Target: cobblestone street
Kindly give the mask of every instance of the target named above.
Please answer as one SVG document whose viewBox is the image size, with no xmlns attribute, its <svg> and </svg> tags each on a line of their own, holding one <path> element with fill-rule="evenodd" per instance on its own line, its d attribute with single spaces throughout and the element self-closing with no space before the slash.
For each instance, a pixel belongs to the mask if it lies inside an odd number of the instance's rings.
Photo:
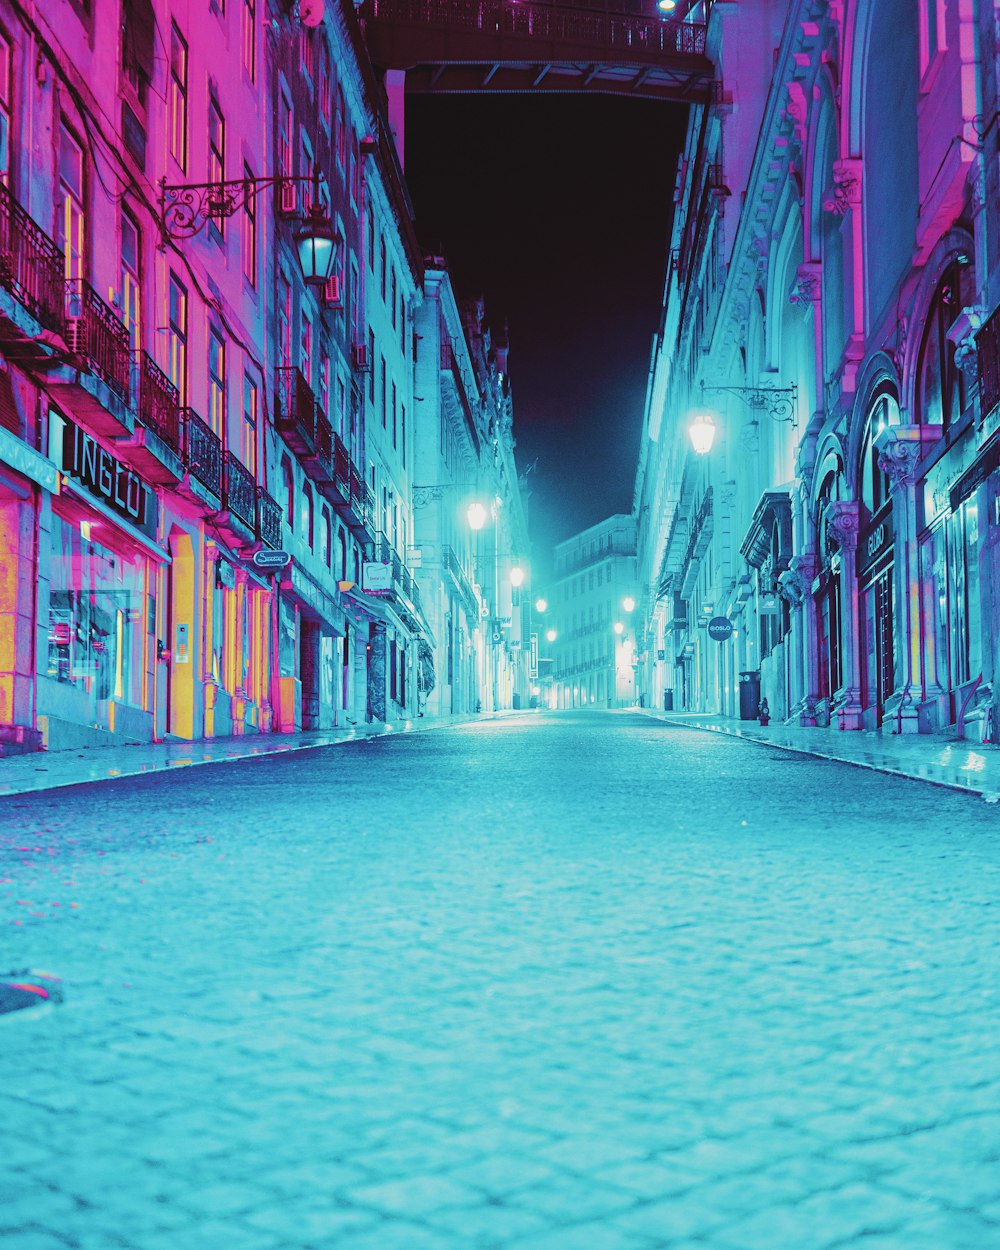
<svg viewBox="0 0 1000 1250">
<path fill-rule="evenodd" d="M 943 789 L 639 718 L 596 714 L 511 719 L 13 798 L 0 802 L 0 887 L 5 925 L 1 971 L 31 966 L 63 978 L 65 1005 L 0 1019 L 0 1244 L 7 1250 L 474 1250 L 833 1250 L 1000 1250 L 1000 822 L 996 807 Z"/>
</svg>

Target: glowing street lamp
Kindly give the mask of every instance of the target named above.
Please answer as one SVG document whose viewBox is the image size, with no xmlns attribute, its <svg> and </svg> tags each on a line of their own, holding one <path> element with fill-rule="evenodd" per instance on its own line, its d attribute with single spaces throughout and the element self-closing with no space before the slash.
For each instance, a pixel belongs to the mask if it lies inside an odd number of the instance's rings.
<svg viewBox="0 0 1000 1250">
<path fill-rule="evenodd" d="M 624 624 L 620 621 L 614 623 L 613 628 L 615 634 L 619 636 L 623 635 L 624 629 Z"/>
<path fill-rule="evenodd" d="M 675 10 L 676 6 L 676 0 L 658 0 L 657 7 L 661 12 L 669 13 Z"/>
<path fill-rule="evenodd" d="M 555 629 L 550 628 L 550 629 L 546 631 L 546 638 L 549 643 L 553 643 L 557 638 L 558 635 Z"/>
<path fill-rule="evenodd" d="M 705 455 L 709 453 L 714 443 L 716 432 L 716 427 L 711 413 L 706 410 L 700 410 L 695 413 L 687 430 L 694 450 L 697 455 Z"/>
<path fill-rule="evenodd" d="M 483 504 L 477 501 L 470 504 L 467 510 L 466 515 L 468 523 L 471 529 L 478 532 L 483 529 L 488 515 L 487 510 Z"/>
<path fill-rule="evenodd" d="M 542 596 L 535 601 L 535 608 L 538 613 L 542 614 L 546 612 L 548 608 L 547 600 Z"/>
<path fill-rule="evenodd" d="M 635 609 L 635 600 L 631 595 L 624 597 L 622 605 L 625 612 L 630 613 Z"/>
<path fill-rule="evenodd" d="M 523 569 L 518 566 L 514 566 L 510 571 L 510 579 L 511 585 L 515 588 L 520 588 L 524 581 L 525 577 L 525 573 Z"/>
</svg>

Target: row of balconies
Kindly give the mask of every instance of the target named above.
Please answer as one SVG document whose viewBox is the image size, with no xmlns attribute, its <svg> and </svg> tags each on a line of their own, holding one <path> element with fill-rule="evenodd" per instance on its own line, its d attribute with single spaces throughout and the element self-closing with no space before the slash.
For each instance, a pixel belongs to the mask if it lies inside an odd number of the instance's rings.
<svg viewBox="0 0 1000 1250">
<path fill-rule="evenodd" d="M 442 563 L 462 597 L 468 612 L 477 619 L 479 615 L 479 602 L 473 585 L 469 579 L 459 559 L 457 554 L 451 546 L 442 546 Z"/>
<path fill-rule="evenodd" d="M 24 361 L 28 367 L 49 369 L 64 357 L 67 363 L 103 382 L 114 397 L 108 405 L 78 387 L 82 407 L 90 413 L 99 431 L 119 439 L 137 468 L 155 483 L 177 485 L 187 474 L 220 502 L 221 508 L 266 545 L 277 549 L 281 544 L 281 507 L 193 409 L 182 407 L 176 387 L 146 351 L 132 351 L 126 325 L 85 281 L 64 279 L 64 258 L 54 243 L 23 209 L 6 186 L 0 182 L 0 284 L 49 336 L 33 337 L 28 326 L 0 316 L 0 344 L 12 358 Z"/>
<path fill-rule="evenodd" d="M 419 611 L 420 602 L 417 581 L 384 533 L 375 533 L 373 540 L 368 545 L 365 552 L 365 559 L 370 562 L 391 566 L 391 576 L 393 587 Z"/>
<path fill-rule="evenodd" d="M 348 525 L 363 542 L 374 539 L 374 498 L 360 470 L 354 463 L 341 439 L 332 428 L 319 400 L 298 367 L 281 367 L 276 370 L 275 426 L 278 432 L 297 455 L 307 475 L 314 481 L 319 492 L 332 503 Z"/>
</svg>

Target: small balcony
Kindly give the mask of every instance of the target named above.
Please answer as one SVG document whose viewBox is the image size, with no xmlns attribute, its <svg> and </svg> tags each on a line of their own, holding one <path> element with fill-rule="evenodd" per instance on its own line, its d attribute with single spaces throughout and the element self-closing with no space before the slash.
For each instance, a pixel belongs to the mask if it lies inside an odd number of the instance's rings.
<svg viewBox="0 0 1000 1250">
<path fill-rule="evenodd" d="M 0 183 L 0 285 L 39 326 L 58 334 L 63 334 L 65 313 L 64 259 L 56 245 L 19 204 L 8 187 Z M 6 348 L 12 343 L 30 343 L 32 328 L 22 318 L 10 315 L 0 306 L 0 341 Z"/>
<path fill-rule="evenodd" d="M 416 581 L 399 554 L 383 534 L 377 533 L 370 544 L 368 558 L 373 562 L 390 566 L 392 586 L 394 594 L 405 599 L 413 606 L 419 608 L 419 592 Z"/>
<path fill-rule="evenodd" d="M 442 551 L 442 564 L 452 580 L 463 601 L 465 607 L 470 617 L 477 620 L 479 615 L 479 607 L 474 588 L 464 570 L 456 552 L 449 546 L 443 546 Z"/>
<path fill-rule="evenodd" d="M 183 408 L 181 412 L 181 422 L 183 457 L 190 478 L 199 483 L 200 487 L 218 500 L 222 498 L 223 455 L 221 441 L 206 422 L 192 408 Z M 200 501 L 202 497 L 195 492 L 189 492 Z"/>
<path fill-rule="evenodd" d="M 317 405 L 315 427 L 315 445 L 312 454 L 301 455 L 301 463 L 307 475 L 315 481 L 320 488 L 332 479 L 334 452 L 333 448 L 334 432 L 326 417 Z"/>
<path fill-rule="evenodd" d="M 282 541 L 282 507 L 263 487 L 257 487 L 257 534 L 263 544 L 273 550 L 280 550 Z"/>
<path fill-rule="evenodd" d="M 226 450 L 223 454 L 223 510 L 243 524 L 252 535 L 256 536 L 257 510 L 257 490 L 255 481 L 253 476 L 232 451 Z"/>
<path fill-rule="evenodd" d="M 338 488 L 341 494 L 341 502 L 335 505 L 345 521 L 361 542 L 374 542 L 376 534 L 374 523 L 374 500 L 359 471 L 353 463 L 348 462 L 347 491 L 343 490 L 344 482 Z"/>
<path fill-rule="evenodd" d="M 276 371 L 276 391 L 275 424 L 277 431 L 292 450 L 301 456 L 311 457 L 315 455 L 317 435 L 316 431 L 318 404 L 316 398 L 301 371 L 293 367 L 279 367 Z"/>
<path fill-rule="evenodd" d="M 84 415 L 95 432 L 110 437 L 122 437 L 132 433 L 135 421 L 130 409 L 132 357 L 128 332 L 124 324 L 84 280 L 75 279 L 66 282 L 66 307 L 65 336 L 72 368 L 52 373 L 51 382 L 66 389 L 72 396 L 71 407 L 75 415 Z"/>
<path fill-rule="evenodd" d="M 321 493 L 337 510 L 346 516 L 351 509 L 351 471 L 354 467 L 343 443 L 339 436 L 331 430 L 331 439 L 328 457 L 324 454 L 322 461 L 322 472 L 317 475 L 317 482 Z"/>
<path fill-rule="evenodd" d="M 146 352 L 136 352 L 134 358 L 132 392 L 136 399 L 138 424 L 129 439 L 122 441 L 119 445 L 129 449 L 129 459 L 147 480 L 163 485 L 174 485 L 183 477 L 181 411 L 178 391 Z"/>
</svg>

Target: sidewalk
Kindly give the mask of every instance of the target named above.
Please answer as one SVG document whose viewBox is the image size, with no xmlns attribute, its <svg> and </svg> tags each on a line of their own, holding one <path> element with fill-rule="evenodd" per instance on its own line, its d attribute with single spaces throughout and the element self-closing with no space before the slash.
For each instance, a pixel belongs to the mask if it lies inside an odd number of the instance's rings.
<svg viewBox="0 0 1000 1250">
<path fill-rule="evenodd" d="M 537 714 L 532 710 L 525 710 L 414 719 L 309 732 L 258 734 L 188 742 L 179 741 L 53 752 L 34 752 L 0 759 L 0 798 L 72 785 L 105 781 L 196 765 L 219 764 L 255 757 L 328 746 L 398 733 L 412 733 L 517 715 Z"/>
<path fill-rule="evenodd" d="M 772 724 L 764 729 L 755 721 L 744 721 L 698 713 L 666 712 L 635 708 L 630 710 L 676 725 L 742 738 L 776 748 L 803 753 L 981 795 L 989 803 L 1000 802 L 1000 748 L 960 739 L 944 734 L 898 736 L 878 731 L 843 732 L 833 728 L 795 727 Z"/>
</svg>

